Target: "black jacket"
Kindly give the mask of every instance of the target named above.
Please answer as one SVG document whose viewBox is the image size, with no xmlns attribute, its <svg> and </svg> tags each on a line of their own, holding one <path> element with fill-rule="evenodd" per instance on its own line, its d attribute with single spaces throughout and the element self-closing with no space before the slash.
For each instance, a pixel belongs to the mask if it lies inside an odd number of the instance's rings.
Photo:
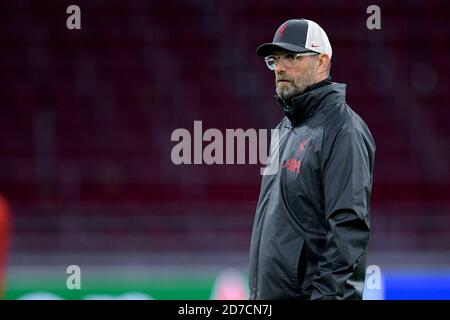
<svg viewBox="0 0 450 320">
<path fill-rule="evenodd" d="M 279 131 L 279 171 L 272 175 L 264 175 L 256 211 L 251 242 L 249 279 L 250 287 L 250 299 L 361 299 L 365 278 L 366 258 L 370 229 L 369 205 L 371 192 L 375 144 L 367 125 L 345 102 L 346 85 L 333 82 L 327 79 L 310 87 L 287 103 L 278 97 L 286 116 L 277 127 Z"/>
</svg>

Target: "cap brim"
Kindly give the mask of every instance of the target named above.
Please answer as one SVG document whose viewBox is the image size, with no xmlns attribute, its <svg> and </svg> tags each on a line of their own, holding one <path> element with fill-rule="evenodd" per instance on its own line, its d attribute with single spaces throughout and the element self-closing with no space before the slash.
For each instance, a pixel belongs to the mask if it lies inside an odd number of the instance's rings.
<svg viewBox="0 0 450 320">
<path fill-rule="evenodd" d="M 282 50 L 292 52 L 298 53 L 311 52 L 315 52 L 315 51 L 288 43 L 284 43 L 280 42 L 282 43 L 265 43 L 261 45 L 257 48 L 256 53 L 259 56 L 267 56 L 273 54 L 274 52 Z"/>
</svg>

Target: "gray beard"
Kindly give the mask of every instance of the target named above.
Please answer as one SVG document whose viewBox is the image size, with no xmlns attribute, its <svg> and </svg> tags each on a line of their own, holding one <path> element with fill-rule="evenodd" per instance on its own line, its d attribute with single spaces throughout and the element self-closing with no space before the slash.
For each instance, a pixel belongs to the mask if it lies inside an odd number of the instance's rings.
<svg viewBox="0 0 450 320">
<path fill-rule="evenodd" d="M 285 100 L 289 99 L 298 94 L 299 94 L 305 90 L 302 91 L 295 83 L 293 83 L 288 87 L 278 88 L 277 86 L 276 91 L 276 92 L 278 96 Z"/>
</svg>

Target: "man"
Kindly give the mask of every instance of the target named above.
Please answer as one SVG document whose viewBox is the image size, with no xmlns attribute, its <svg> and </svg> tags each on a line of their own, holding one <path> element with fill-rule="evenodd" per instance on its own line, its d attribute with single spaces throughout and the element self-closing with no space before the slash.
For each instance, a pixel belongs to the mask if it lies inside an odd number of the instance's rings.
<svg viewBox="0 0 450 320">
<path fill-rule="evenodd" d="M 375 144 L 367 125 L 345 102 L 346 85 L 332 82 L 329 75 L 332 55 L 332 49 L 325 31 L 313 21 L 301 19 L 285 21 L 277 30 L 272 43 L 262 44 L 257 50 L 257 54 L 264 57 L 268 68 L 275 72 L 277 100 L 286 116 L 277 127 L 279 131 L 279 153 L 280 169 L 275 174 L 263 176 L 260 195 L 257 206 L 250 249 L 250 299 L 362 299 L 365 278 L 366 258 L 370 227 L 369 207 L 374 160 Z"/>
</svg>

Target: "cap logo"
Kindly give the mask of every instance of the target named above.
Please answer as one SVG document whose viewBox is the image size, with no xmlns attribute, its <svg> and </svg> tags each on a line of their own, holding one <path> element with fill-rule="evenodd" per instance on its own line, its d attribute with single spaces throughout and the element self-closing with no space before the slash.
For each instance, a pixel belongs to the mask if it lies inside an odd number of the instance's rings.
<svg viewBox="0 0 450 320">
<path fill-rule="evenodd" d="M 283 37 L 288 24 L 289 23 L 286 23 L 280 27 L 279 34 L 280 38 L 282 38 Z"/>
<path fill-rule="evenodd" d="M 311 44 L 311 47 L 320 47 L 320 45 L 315 44 Z"/>
</svg>

